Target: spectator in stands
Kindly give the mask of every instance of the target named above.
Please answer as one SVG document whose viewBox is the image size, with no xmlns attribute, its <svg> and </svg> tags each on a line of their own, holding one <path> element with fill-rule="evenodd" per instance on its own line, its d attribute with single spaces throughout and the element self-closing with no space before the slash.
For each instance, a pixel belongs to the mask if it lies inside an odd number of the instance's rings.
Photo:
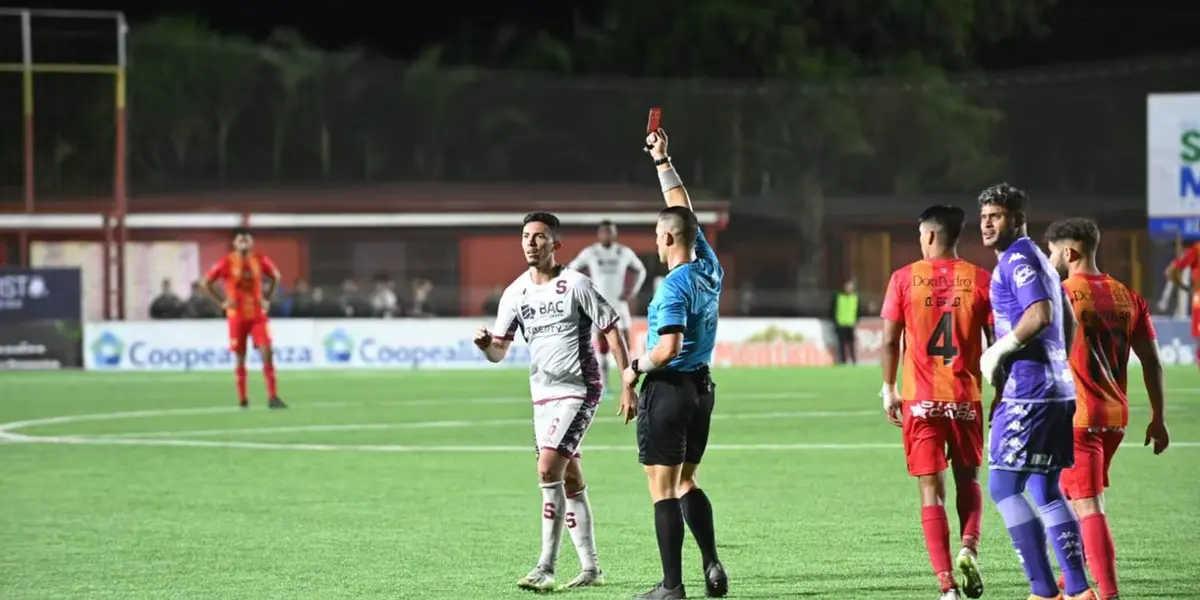
<svg viewBox="0 0 1200 600">
<path fill-rule="evenodd" d="M 484 316 L 490 316 L 494 317 L 498 313 L 500 300 L 504 290 L 503 286 L 494 286 L 483 304 L 483 312 Z"/>
<path fill-rule="evenodd" d="M 350 318 L 359 318 L 372 316 L 372 308 L 369 302 L 359 293 L 359 289 L 356 282 L 350 279 L 346 279 L 342 285 L 342 295 L 340 299 L 340 303 L 342 310 L 342 316 Z"/>
<path fill-rule="evenodd" d="M 413 300 L 409 315 L 415 317 L 429 317 L 434 316 L 429 300 L 430 294 L 433 288 L 432 282 L 426 279 L 417 278 L 412 281 L 412 294 Z"/>
<path fill-rule="evenodd" d="M 185 316 L 186 308 L 182 299 L 173 292 L 171 280 L 165 277 L 162 281 L 160 294 L 153 300 L 149 308 L 149 314 L 150 318 L 155 320 L 164 319 L 179 319 Z"/>
<path fill-rule="evenodd" d="M 381 318 L 393 318 L 399 314 L 400 308 L 391 278 L 385 273 L 377 273 L 374 278 L 375 289 L 371 296 L 370 301 L 374 316 Z"/>
<path fill-rule="evenodd" d="M 340 302 L 336 302 L 330 299 L 326 296 L 323 288 L 317 287 L 312 289 L 310 297 L 311 303 L 308 310 L 309 312 L 308 316 L 315 318 L 341 318 L 346 316 L 345 310 Z"/>
<path fill-rule="evenodd" d="M 224 315 L 219 304 L 218 304 L 203 291 L 201 282 L 197 281 L 192 284 L 190 296 L 186 302 L 185 313 L 187 318 L 196 319 L 222 318 Z"/>
<path fill-rule="evenodd" d="M 837 339 L 839 364 L 857 364 L 855 334 L 857 323 L 861 315 L 861 308 L 854 279 L 849 279 L 844 284 L 842 290 L 833 297 L 830 310 L 831 319 L 833 320 Z"/>
<path fill-rule="evenodd" d="M 307 281 L 302 278 L 300 278 L 295 281 L 293 290 L 289 296 L 290 304 L 290 308 L 289 315 L 294 318 L 309 318 L 314 317 L 312 292 Z"/>
</svg>

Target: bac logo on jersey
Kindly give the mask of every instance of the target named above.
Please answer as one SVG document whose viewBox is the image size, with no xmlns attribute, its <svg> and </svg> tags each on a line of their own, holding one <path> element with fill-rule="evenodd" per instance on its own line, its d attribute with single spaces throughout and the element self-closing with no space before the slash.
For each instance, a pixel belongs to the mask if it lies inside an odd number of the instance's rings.
<svg viewBox="0 0 1200 600">
<path fill-rule="evenodd" d="M 1013 272 L 1013 277 L 1016 283 L 1017 287 L 1023 287 L 1033 281 L 1037 276 L 1037 274 L 1031 266 L 1027 264 L 1021 264 Z"/>
<path fill-rule="evenodd" d="M 534 304 L 525 304 L 520 307 L 519 312 L 522 321 L 533 321 L 540 317 L 560 317 L 566 313 L 566 300 L 558 300 L 556 301 L 541 302 Z"/>
</svg>

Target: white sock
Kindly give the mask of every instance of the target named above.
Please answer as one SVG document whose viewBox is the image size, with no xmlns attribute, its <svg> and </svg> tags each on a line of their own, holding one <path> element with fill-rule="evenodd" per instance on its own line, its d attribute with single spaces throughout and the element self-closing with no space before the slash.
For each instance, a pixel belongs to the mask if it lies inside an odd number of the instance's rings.
<svg viewBox="0 0 1200 600">
<path fill-rule="evenodd" d="M 564 484 L 561 480 L 560 482 L 540 484 L 543 498 L 542 521 L 542 552 L 538 562 L 539 566 L 551 572 L 555 570 L 564 522 L 566 498 Z"/>
<path fill-rule="evenodd" d="M 590 504 L 587 496 L 586 487 L 575 495 L 566 497 L 566 516 L 565 521 L 570 535 L 577 551 L 582 570 L 598 570 L 598 561 L 594 538 L 594 531 Z"/>
</svg>

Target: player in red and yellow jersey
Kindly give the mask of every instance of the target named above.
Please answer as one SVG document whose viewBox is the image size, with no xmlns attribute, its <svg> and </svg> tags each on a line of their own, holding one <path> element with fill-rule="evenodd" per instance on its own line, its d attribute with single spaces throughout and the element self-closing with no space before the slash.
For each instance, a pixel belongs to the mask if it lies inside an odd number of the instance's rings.
<svg viewBox="0 0 1200 600">
<path fill-rule="evenodd" d="M 1070 352 L 1069 362 L 1076 387 L 1076 410 L 1074 420 L 1074 466 L 1063 471 L 1060 484 L 1079 518 L 1086 560 L 1104 600 L 1118 598 L 1114 545 L 1104 512 L 1103 492 L 1109 483 L 1108 472 L 1112 459 L 1122 440 L 1128 423 L 1127 366 L 1131 350 L 1139 357 L 1151 407 L 1151 419 L 1146 431 L 1145 444 L 1154 443 L 1154 454 L 1160 454 L 1169 445 L 1169 433 L 1165 424 L 1163 372 L 1148 307 L 1144 299 L 1113 278 L 1097 270 L 1095 257 L 1101 233 L 1094 221 L 1075 217 L 1051 224 L 1046 233 L 1051 262 L 1064 278 L 1063 287 L 1078 324 Z"/>
<path fill-rule="evenodd" d="M 982 516 L 982 493 L 977 479 L 983 456 L 983 410 L 979 361 L 986 341 L 991 342 L 989 289 L 990 275 L 986 270 L 958 258 L 957 245 L 966 218 L 963 209 L 947 206 L 933 206 L 922 213 L 918 220 L 923 259 L 901 268 L 891 276 L 881 316 L 884 320 L 883 390 L 884 409 L 890 422 L 901 427 L 909 474 L 918 478 L 924 535 L 932 566 L 941 586 L 942 600 L 957 600 L 961 593 L 953 572 L 955 563 L 965 579 L 961 592 L 974 599 L 983 594 L 983 583 L 978 567 L 977 552 Z M 952 564 L 950 552 L 950 530 L 945 508 L 945 469 L 953 465 L 962 548 Z M 903 382 L 898 392 L 895 386 L 903 336 Z"/>
<path fill-rule="evenodd" d="M 253 250 L 253 238 L 248 230 L 240 228 L 234 231 L 233 251 L 216 263 L 207 274 L 205 290 L 225 308 L 228 321 L 230 349 L 236 356 L 235 373 L 239 405 L 244 408 L 248 406 L 246 359 L 246 340 L 250 337 L 262 360 L 262 370 L 266 385 L 270 408 L 286 408 L 277 391 L 276 374 L 272 356 L 268 317 L 269 299 L 273 294 L 280 278 L 280 272 L 269 258 Z M 224 284 L 223 294 L 217 290 L 218 282 Z"/>
<path fill-rule="evenodd" d="M 1190 269 L 1192 330 L 1193 338 L 1200 340 L 1200 285 L 1200 242 L 1194 242 L 1186 249 L 1184 253 L 1170 264 L 1167 269 L 1166 275 L 1174 285 L 1176 289 L 1187 289 L 1188 285 L 1184 285 L 1181 275 L 1184 269 Z M 1197 364 L 1200 365 L 1200 344 L 1197 344 L 1196 356 Z"/>
</svg>

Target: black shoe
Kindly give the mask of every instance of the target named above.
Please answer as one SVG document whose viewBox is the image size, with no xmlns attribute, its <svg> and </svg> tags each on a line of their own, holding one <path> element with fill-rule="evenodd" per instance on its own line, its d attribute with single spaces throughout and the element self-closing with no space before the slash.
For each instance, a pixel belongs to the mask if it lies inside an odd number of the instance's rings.
<svg viewBox="0 0 1200 600">
<path fill-rule="evenodd" d="M 713 598 L 720 598 L 726 596 L 728 592 L 728 578 L 722 564 L 718 561 L 713 563 L 707 568 L 705 573 L 706 595 Z"/>
<path fill-rule="evenodd" d="M 644 594 L 632 596 L 636 600 L 679 600 L 686 599 L 684 587 L 682 583 L 678 586 L 674 588 L 666 588 L 661 582 L 652 590 Z"/>
<path fill-rule="evenodd" d="M 268 407 L 272 409 L 284 409 L 288 406 L 278 397 L 274 397 L 269 400 Z"/>
<path fill-rule="evenodd" d="M 239 400 L 238 404 L 241 409 L 247 409 L 249 404 L 249 403 L 248 399 L 241 399 L 243 400 Z"/>
</svg>

